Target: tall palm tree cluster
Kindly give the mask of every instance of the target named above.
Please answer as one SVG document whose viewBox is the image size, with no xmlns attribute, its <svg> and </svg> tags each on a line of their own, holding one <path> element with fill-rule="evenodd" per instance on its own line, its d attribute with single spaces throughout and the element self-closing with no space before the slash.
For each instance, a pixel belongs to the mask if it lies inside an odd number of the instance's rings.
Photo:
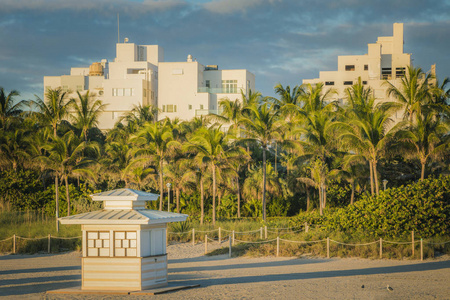
<svg viewBox="0 0 450 300">
<path fill-rule="evenodd" d="M 0 169 L 32 169 L 54 180 L 58 215 L 58 186 L 62 181 L 66 186 L 80 180 L 100 190 L 125 187 L 155 192 L 161 195 L 158 202 L 150 204 L 155 209 L 185 212 L 199 219 L 201 223 L 211 219 L 213 225 L 218 218 L 251 216 L 265 219 L 269 216 L 295 214 L 301 209 L 322 211 L 333 204 L 330 186 L 352 190 L 345 205 L 352 204 L 360 193 L 378 194 L 388 172 L 392 182 L 392 165 L 416 165 L 421 174 L 416 177 L 413 166 L 409 173 L 396 172 L 399 178 L 423 179 L 432 172 L 449 172 L 449 106 L 450 90 L 446 88 L 448 78 L 441 84 L 418 68 L 409 68 L 398 87 L 386 81 L 388 95 L 398 100 L 394 102 L 377 101 L 370 87 L 358 82 L 346 90 L 345 106 L 329 100 L 335 91 L 324 88 L 323 84 L 296 86 L 292 88 L 278 84 L 275 88 L 276 97 L 264 97 L 258 92 L 242 93 L 242 100 L 220 99 L 219 104 L 221 114 L 196 117 L 188 122 L 175 119 L 157 120 L 158 109 L 150 106 L 136 106 L 109 131 L 102 132 L 97 128 L 98 118 L 105 106 L 91 94 L 79 94 L 72 100 L 61 89 L 47 90 L 44 99 L 13 104 L 13 99 L 19 95 L 15 90 L 7 94 L 0 88 Z M 394 123 L 392 116 L 403 112 L 403 121 Z M 68 190 L 66 187 L 67 213 L 71 212 Z M 170 196 L 166 187 L 168 182 L 172 192 Z M 35 107 L 25 110 L 26 105 Z"/>
</svg>

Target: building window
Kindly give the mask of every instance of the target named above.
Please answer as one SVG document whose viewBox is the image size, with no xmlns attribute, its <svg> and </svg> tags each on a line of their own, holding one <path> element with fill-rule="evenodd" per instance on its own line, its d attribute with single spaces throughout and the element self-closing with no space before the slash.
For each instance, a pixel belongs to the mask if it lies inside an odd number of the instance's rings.
<svg viewBox="0 0 450 300">
<path fill-rule="evenodd" d="M 400 78 L 404 77 L 405 73 L 405 68 L 403 67 L 399 67 L 401 68 L 396 68 L 396 78 Z"/>
<path fill-rule="evenodd" d="M 367 81 L 362 81 L 363 85 L 367 85 Z"/>
<path fill-rule="evenodd" d="M 143 97 L 146 97 L 147 93 L 147 90 L 145 89 L 143 89 Z"/>
<path fill-rule="evenodd" d="M 200 105 L 200 109 L 204 109 L 204 106 L 202 105 Z"/>
<path fill-rule="evenodd" d="M 110 247 L 109 243 L 110 241 L 110 236 L 109 232 L 90 231 L 88 232 L 87 233 L 87 256 L 94 257 L 103 256 L 107 256 L 107 257 L 111 256 L 109 251 Z"/>
<path fill-rule="evenodd" d="M 344 81 L 344 83 L 342 84 L 347 85 L 353 85 L 353 82 L 351 81 Z"/>
<path fill-rule="evenodd" d="M 137 233 L 134 231 L 116 231 L 118 232 L 114 232 L 114 256 L 133 257 L 137 256 Z"/>
<path fill-rule="evenodd" d="M 368 69 L 368 65 L 364 65 L 364 71 L 367 71 Z"/>
<path fill-rule="evenodd" d="M 207 88 L 210 88 L 210 80 L 206 80 L 205 84 Z"/>
<path fill-rule="evenodd" d="M 222 80 L 222 92 L 225 93 L 237 93 L 237 80 Z"/>
<path fill-rule="evenodd" d="M 112 91 L 112 95 L 115 96 L 134 96 L 135 94 L 134 92 L 134 88 L 113 88 Z"/>
<path fill-rule="evenodd" d="M 355 65 L 346 65 L 345 67 L 345 71 L 355 71 Z"/>
<path fill-rule="evenodd" d="M 326 80 L 325 85 L 334 85 L 334 81 L 327 81 Z"/>
<path fill-rule="evenodd" d="M 104 91 L 102 90 L 101 91 L 100 89 L 99 94 L 101 97 L 104 93 Z"/>
<path fill-rule="evenodd" d="M 162 111 L 165 112 L 166 112 L 166 105 L 163 105 L 162 107 Z"/>
<path fill-rule="evenodd" d="M 189 110 L 192 110 L 192 105 L 189 104 L 188 107 Z"/>
<path fill-rule="evenodd" d="M 167 105 L 167 111 L 168 113 L 177 112 L 177 105 Z"/>
<path fill-rule="evenodd" d="M 390 68 L 382 68 L 382 79 L 387 80 L 387 79 L 391 79 L 392 71 L 392 69 Z"/>
</svg>

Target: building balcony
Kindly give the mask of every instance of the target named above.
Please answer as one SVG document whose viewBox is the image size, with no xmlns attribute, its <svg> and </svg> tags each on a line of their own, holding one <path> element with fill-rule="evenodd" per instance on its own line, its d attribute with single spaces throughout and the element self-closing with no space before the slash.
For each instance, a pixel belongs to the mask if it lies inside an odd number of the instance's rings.
<svg viewBox="0 0 450 300">
<path fill-rule="evenodd" d="M 203 87 L 199 87 L 197 91 L 198 93 L 202 93 L 221 94 L 240 94 L 241 90 L 245 93 L 245 89 L 238 88 L 240 89 L 234 88 L 215 88 Z"/>
<path fill-rule="evenodd" d="M 195 116 L 203 116 L 213 114 L 220 115 L 223 111 L 222 109 L 216 110 L 201 109 L 197 109 L 195 112 Z"/>
</svg>

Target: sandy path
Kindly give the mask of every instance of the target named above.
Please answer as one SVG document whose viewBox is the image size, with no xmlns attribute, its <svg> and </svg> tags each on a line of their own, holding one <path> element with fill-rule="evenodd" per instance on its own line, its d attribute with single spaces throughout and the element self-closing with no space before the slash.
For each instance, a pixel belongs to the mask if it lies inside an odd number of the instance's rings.
<svg viewBox="0 0 450 300">
<path fill-rule="evenodd" d="M 450 257 L 446 256 L 438 259 L 421 262 L 405 260 L 328 259 L 266 258 L 234 258 L 230 259 L 226 256 L 208 257 L 203 256 L 204 245 L 179 244 L 168 247 L 169 261 L 169 281 L 173 283 L 186 284 L 201 284 L 200 288 L 181 291 L 150 297 L 134 296 L 88 296 L 46 295 L 44 291 L 81 285 L 80 254 L 75 252 L 55 255 L 18 255 L 0 256 L 0 299 L 121 299 L 125 297 L 129 299 L 266 299 L 437 299 L 450 299 Z M 391 293 L 385 288 L 389 284 L 394 289 Z"/>
</svg>

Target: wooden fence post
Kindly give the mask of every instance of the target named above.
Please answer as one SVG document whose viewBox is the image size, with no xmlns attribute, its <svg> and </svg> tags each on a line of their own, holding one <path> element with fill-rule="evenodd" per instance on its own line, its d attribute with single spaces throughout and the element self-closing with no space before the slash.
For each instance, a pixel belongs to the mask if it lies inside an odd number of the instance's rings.
<svg viewBox="0 0 450 300">
<path fill-rule="evenodd" d="M 207 253 L 207 247 L 208 241 L 207 240 L 208 238 L 206 234 L 205 236 L 205 256 Z"/>
<path fill-rule="evenodd" d="M 232 244 L 234 247 L 235 243 L 235 232 L 233 229 L 232 234 Z"/>
<path fill-rule="evenodd" d="M 380 250 L 379 248 L 380 254 L 380 259 L 382 259 L 382 238 L 380 238 Z"/>
<path fill-rule="evenodd" d="M 265 239 L 267 240 L 268 237 L 267 232 L 267 226 L 265 226 Z"/>
<path fill-rule="evenodd" d="M 48 253 L 50 253 L 51 249 L 51 234 L 48 234 Z"/>
<path fill-rule="evenodd" d="M 308 229 L 308 224 L 306 221 L 304 224 L 305 229 L 305 233 L 308 233 L 309 227 Z"/>
<path fill-rule="evenodd" d="M 221 227 L 219 227 L 218 232 L 218 242 L 221 243 Z"/>
<path fill-rule="evenodd" d="M 329 250 L 330 246 L 330 240 L 328 236 L 327 238 L 327 258 L 330 258 L 330 250 L 329 252 L 330 248 Z"/>
<path fill-rule="evenodd" d="M 169 229 L 167 226 L 166 231 L 166 246 L 170 245 L 169 244 L 169 233 L 168 229 Z"/>
<path fill-rule="evenodd" d="M 13 238 L 13 254 L 17 253 L 16 252 L 16 236 L 14 233 Z"/>
<path fill-rule="evenodd" d="M 412 232 L 412 256 L 414 259 L 414 247 L 415 249 L 414 245 L 415 247 L 414 236 L 414 229 Z"/>
<path fill-rule="evenodd" d="M 420 241 L 420 245 L 421 257 L 421 261 L 423 261 L 423 241 L 421 237 Z"/>
<path fill-rule="evenodd" d="M 277 250 L 276 254 L 277 258 L 279 255 L 279 252 L 280 248 L 279 250 L 280 242 L 279 236 L 277 236 Z"/>
<path fill-rule="evenodd" d="M 193 228 L 192 231 L 192 244 L 195 245 L 195 228 Z"/>
<path fill-rule="evenodd" d="M 231 236 L 229 236 L 229 258 L 233 257 L 232 256 L 232 243 Z"/>
<path fill-rule="evenodd" d="M 261 226 L 260 228 L 260 239 L 264 238 L 263 237 L 263 230 Z"/>
</svg>

